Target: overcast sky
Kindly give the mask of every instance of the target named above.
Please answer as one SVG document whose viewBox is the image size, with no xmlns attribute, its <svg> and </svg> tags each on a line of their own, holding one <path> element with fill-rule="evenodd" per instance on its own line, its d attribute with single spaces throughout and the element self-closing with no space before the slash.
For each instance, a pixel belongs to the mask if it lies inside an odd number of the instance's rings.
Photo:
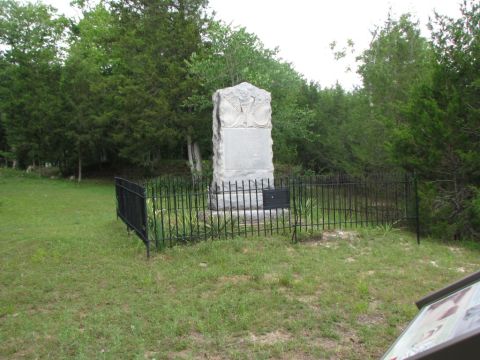
<svg viewBox="0 0 480 360">
<path fill-rule="evenodd" d="M 217 14 L 217 18 L 235 26 L 243 26 L 258 36 L 268 48 L 279 47 L 281 58 L 292 63 L 297 71 L 303 74 L 307 79 L 317 81 L 322 87 L 334 85 L 337 81 L 343 86 L 349 89 L 362 83 L 355 73 L 353 58 L 339 62 L 334 60 L 329 44 L 334 40 L 341 46 L 345 44 L 347 39 L 352 39 L 358 52 L 367 48 L 371 38 L 370 30 L 384 22 L 390 9 L 394 16 L 409 12 L 420 21 L 423 34 L 428 37 L 426 25 L 434 9 L 441 14 L 458 17 L 459 0 L 325 0 L 209 0 L 210 6 Z M 72 15 L 72 10 L 68 8 L 70 0 L 43 0 L 44 2 L 52 4 L 62 12 Z M 354 70 L 350 72 L 344 71 L 350 66 Z"/>
</svg>

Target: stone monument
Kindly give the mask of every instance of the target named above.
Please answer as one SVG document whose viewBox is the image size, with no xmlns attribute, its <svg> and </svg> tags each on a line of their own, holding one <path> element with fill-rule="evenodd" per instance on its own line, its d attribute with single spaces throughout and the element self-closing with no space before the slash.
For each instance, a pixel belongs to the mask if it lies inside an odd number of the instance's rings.
<svg viewBox="0 0 480 360">
<path fill-rule="evenodd" d="M 271 118 L 271 97 L 270 93 L 245 82 L 235 86 L 218 90 L 213 95 L 214 108 L 213 113 L 213 182 L 210 197 L 210 208 L 215 210 L 236 209 L 258 210 L 263 208 L 262 189 L 273 189 L 274 177 L 272 142 L 271 131 L 272 127 Z"/>
</svg>

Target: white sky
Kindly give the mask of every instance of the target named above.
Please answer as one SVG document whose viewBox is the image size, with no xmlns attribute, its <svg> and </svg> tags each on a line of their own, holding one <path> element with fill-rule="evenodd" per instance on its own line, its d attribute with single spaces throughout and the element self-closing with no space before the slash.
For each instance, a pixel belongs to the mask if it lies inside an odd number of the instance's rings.
<svg viewBox="0 0 480 360">
<path fill-rule="evenodd" d="M 245 26 L 248 31 L 256 34 L 268 48 L 280 47 L 280 57 L 293 64 L 294 68 L 309 80 L 317 81 L 322 87 L 335 85 L 337 81 L 348 90 L 362 82 L 355 73 L 353 57 L 339 62 L 334 60 L 329 44 L 334 40 L 342 47 L 348 38 L 354 41 L 356 50 L 361 51 L 367 48 L 371 38 L 370 30 L 384 22 L 390 8 L 395 16 L 409 11 L 414 17 L 420 20 L 423 34 L 428 37 L 426 26 L 429 16 L 433 16 L 434 9 L 441 14 L 459 17 L 459 0 L 307 0 L 209 0 L 210 6 L 217 14 L 217 18 L 235 26 Z M 70 0 L 43 0 L 43 2 L 51 4 L 67 15 L 75 14 L 69 6 Z M 345 70 L 349 65 L 354 71 L 347 73 Z"/>
</svg>

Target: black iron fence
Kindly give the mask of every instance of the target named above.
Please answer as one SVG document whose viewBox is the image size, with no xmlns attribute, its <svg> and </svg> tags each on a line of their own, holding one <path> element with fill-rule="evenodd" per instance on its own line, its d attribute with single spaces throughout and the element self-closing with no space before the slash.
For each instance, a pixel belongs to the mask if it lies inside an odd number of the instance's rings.
<svg viewBox="0 0 480 360">
<path fill-rule="evenodd" d="M 141 185 L 117 178 L 117 214 L 145 243 L 148 251 L 151 242 L 158 248 L 175 244 L 202 240 L 243 236 L 281 234 L 291 234 L 294 240 L 298 233 L 318 231 L 329 229 L 349 229 L 366 226 L 399 226 L 412 228 L 418 234 L 418 200 L 415 177 L 408 174 L 381 174 L 360 177 L 345 175 L 297 177 L 227 182 L 217 184 L 206 178 L 159 178 L 148 181 Z"/>
<path fill-rule="evenodd" d="M 117 217 L 122 219 L 122 220 L 126 225 L 128 230 L 134 231 L 146 245 L 147 251 L 147 256 L 149 256 L 150 250 L 150 240 L 148 234 L 148 224 L 147 197 L 146 188 L 139 184 L 117 177 L 115 179 L 115 185 L 117 205 Z"/>
<path fill-rule="evenodd" d="M 242 236 L 282 234 L 291 234 L 295 241 L 298 233 L 335 229 L 348 229 L 367 226 L 391 226 L 408 227 L 415 231 L 419 241 L 418 197 L 415 177 L 408 174 L 380 174 L 360 177 L 345 175 L 295 177 L 270 179 L 214 183 L 209 178 L 159 178 L 139 184 L 120 178 L 115 178 L 117 202 L 117 216 L 123 220 L 129 229 L 134 231 L 146 245 L 148 255 L 151 242 L 158 248 L 194 241 Z"/>
</svg>

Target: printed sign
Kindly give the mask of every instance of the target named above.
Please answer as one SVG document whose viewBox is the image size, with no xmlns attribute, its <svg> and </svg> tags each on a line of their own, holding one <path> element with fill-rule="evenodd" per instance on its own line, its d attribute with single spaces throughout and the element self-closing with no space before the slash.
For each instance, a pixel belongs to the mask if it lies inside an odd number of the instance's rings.
<svg viewBox="0 0 480 360">
<path fill-rule="evenodd" d="M 458 290 L 451 294 L 437 301 L 423 307 L 417 316 L 384 356 L 381 360 L 404 360 L 433 348 L 468 333 L 474 333 L 480 331 L 480 281 L 471 285 Z"/>
</svg>

